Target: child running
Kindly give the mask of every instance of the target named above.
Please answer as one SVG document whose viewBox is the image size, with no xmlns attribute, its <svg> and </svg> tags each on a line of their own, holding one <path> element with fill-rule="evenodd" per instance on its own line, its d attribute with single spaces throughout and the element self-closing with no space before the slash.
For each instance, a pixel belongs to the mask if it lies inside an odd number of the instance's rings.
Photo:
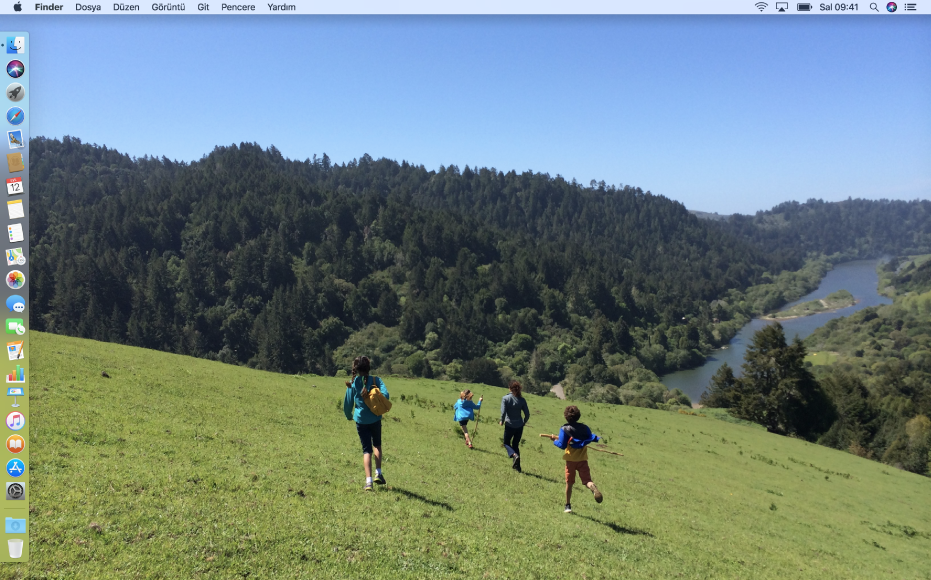
<svg viewBox="0 0 931 580">
<path fill-rule="evenodd" d="M 572 488 L 575 481 L 575 473 L 578 472 L 583 484 L 591 490 L 597 503 L 603 502 L 603 496 L 592 480 L 589 467 L 586 446 L 591 443 L 599 441 L 600 437 L 594 434 L 588 426 L 579 422 L 581 413 L 577 406 L 567 406 L 564 412 L 564 416 L 567 422 L 560 430 L 559 435 L 541 435 L 549 438 L 554 441 L 554 445 L 564 450 L 566 488 L 565 493 L 566 502 L 564 512 L 568 514 L 572 512 L 571 504 Z"/>
<path fill-rule="evenodd" d="M 389 394 L 386 386 L 380 378 L 370 376 L 371 363 L 369 357 L 361 356 L 353 360 L 351 380 L 346 382 L 347 389 L 344 399 L 344 413 L 347 419 L 355 421 L 357 431 L 363 451 L 363 463 L 366 479 L 364 491 L 373 491 L 372 462 L 372 456 L 375 456 L 376 476 L 373 482 L 381 485 L 386 485 L 386 480 L 382 472 L 382 428 L 381 417 L 373 413 L 364 402 L 364 398 L 373 387 L 378 387 L 385 398 L 389 400 Z"/>
<path fill-rule="evenodd" d="M 501 403 L 501 419 L 498 424 L 504 426 L 503 446 L 505 447 L 508 457 L 512 459 L 512 469 L 521 474 L 520 450 L 519 445 L 522 439 L 523 430 L 530 418 L 529 408 L 526 401 L 523 397 L 521 384 L 513 380 L 509 385 L 510 393 L 504 396 Z"/>
<path fill-rule="evenodd" d="M 479 398 L 478 404 L 472 403 L 473 393 L 468 389 L 460 393 L 460 397 L 454 405 L 455 419 L 459 423 L 465 438 L 465 443 L 469 449 L 474 449 L 470 437 L 467 427 L 468 422 L 475 419 L 474 414 L 474 409 L 480 409 L 482 403 L 483 397 Z"/>
</svg>

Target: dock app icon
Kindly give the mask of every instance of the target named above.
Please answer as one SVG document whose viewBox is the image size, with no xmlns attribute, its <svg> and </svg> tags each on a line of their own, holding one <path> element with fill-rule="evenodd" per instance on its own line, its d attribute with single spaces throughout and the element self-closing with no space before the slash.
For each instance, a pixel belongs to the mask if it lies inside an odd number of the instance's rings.
<svg viewBox="0 0 931 580">
<path fill-rule="evenodd" d="M 7 318 L 6 321 L 6 333 L 10 334 L 25 335 L 26 329 L 23 323 L 23 319 L 15 318 Z"/>
<path fill-rule="evenodd" d="M 23 483 L 17 482 L 6 482 L 6 499 L 14 501 L 23 500 L 25 499 L 25 488 Z"/>
<path fill-rule="evenodd" d="M 13 224 L 9 224 L 8 227 L 9 240 L 11 243 L 22 242 L 24 241 L 24 235 L 22 225 L 23 224 L 17 223 Z"/>
<path fill-rule="evenodd" d="M 25 50 L 25 37 L 6 37 L 6 54 L 24 54 Z"/>
<path fill-rule="evenodd" d="M 8 342 L 7 345 L 9 360 L 20 360 L 24 359 L 24 354 L 23 349 L 24 345 L 24 341 L 16 341 L 12 342 Z"/>
<path fill-rule="evenodd" d="M 6 250 L 7 266 L 21 265 L 25 265 L 26 261 L 22 248 L 13 248 Z"/>
<path fill-rule="evenodd" d="M 7 131 L 7 137 L 9 144 L 10 149 L 24 148 L 24 139 L 22 134 L 22 130 L 17 130 L 13 131 Z"/>
<path fill-rule="evenodd" d="M 6 181 L 8 195 L 16 195 L 24 193 L 23 181 L 21 177 L 16 177 L 12 178 L 8 178 Z"/>
<path fill-rule="evenodd" d="M 25 166 L 23 157 L 23 153 L 11 153 L 7 155 L 8 169 L 10 173 L 20 172 L 25 170 Z"/>
<path fill-rule="evenodd" d="M 23 219 L 25 216 L 24 206 L 21 198 L 7 202 L 9 218 L 12 219 Z"/>
<path fill-rule="evenodd" d="M 18 435 L 11 435 L 6 442 L 6 446 L 9 452 L 16 454 L 24 450 L 25 443 L 24 439 Z"/>
<path fill-rule="evenodd" d="M 9 517 L 5 517 L 5 533 L 10 534 L 26 534 L 26 518 L 20 519 Z"/>
</svg>

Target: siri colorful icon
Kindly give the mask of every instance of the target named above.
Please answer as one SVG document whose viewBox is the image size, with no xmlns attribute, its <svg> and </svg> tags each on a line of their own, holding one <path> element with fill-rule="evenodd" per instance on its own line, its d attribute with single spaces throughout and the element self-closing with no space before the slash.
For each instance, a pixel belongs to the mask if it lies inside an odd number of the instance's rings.
<svg viewBox="0 0 931 580">
<path fill-rule="evenodd" d="M 897 4 L 894 2 L 889 2 L 886 6 L 887 11 L 891 13 L 895 12 L 897 9 Z"/>
<path fill-rule="evenodd" d="M 25 67 L 24 63 L 18 60 L 11 60 L 7 65 L 6 69 L 9 76 L 13 78 L 19 78 L 23 76 L 25 72 Z"/>
</svg>

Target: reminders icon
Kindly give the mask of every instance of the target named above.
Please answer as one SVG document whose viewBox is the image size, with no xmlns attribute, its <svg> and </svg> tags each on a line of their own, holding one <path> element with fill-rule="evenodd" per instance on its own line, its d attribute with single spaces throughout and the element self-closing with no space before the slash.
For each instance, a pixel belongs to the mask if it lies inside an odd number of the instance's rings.
<svg viewBox="0 0 931 580">
<path fill-rule="evenodd" d="M 20 242 L 24 241 L 24 235 L 23 231 L 22 224 L 17 223 L 8 225 L 9 240 L 11 243 Z"/>
</svg>

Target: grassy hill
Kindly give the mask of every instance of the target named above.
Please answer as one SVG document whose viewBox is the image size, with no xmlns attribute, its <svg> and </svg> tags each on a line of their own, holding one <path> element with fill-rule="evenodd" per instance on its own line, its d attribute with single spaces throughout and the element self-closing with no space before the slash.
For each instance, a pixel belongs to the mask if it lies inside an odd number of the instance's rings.
<svg viewBox="0 0 931 580">
<path fill-rule="evenodd" d="M 154 351 L 34 332 L 31 336 L 31 563 L 5 566 L 0 577 L 57 578 L 845 578 L 858 577 L 931 578 L 926 556 L 931 552 L 931 480 L 841 452 L 715 419 L 627 407 L 582 404 L 583 417 L 622 457 L 590 452 L 593 476 L 607 498 L 600 506 L 580 487 L 575 488 L 574 514 L 562 514 L 562 463 L 558 449 L 535 435 L 559 429 L 563 402 L 531 397 L 532 420 L 525 434 L 524 475 L 513 473 L 498 444 L 499 426 L 491 424 L 503 389 L 479 387 L 489 403 L 472 453 L 457 436 L 449 409 L 463 384 L 386 378 L 395 405 L 384 427 L 387 487 L 365 496 L 357 435 L 341 413 L 341 379 L 274 374 Z"/>
</svg>

